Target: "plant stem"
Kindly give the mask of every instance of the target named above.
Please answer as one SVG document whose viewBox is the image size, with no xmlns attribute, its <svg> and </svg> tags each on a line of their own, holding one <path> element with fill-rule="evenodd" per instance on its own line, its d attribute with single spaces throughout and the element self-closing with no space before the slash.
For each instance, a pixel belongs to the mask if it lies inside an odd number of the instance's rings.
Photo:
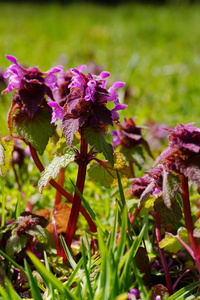
<svg viewBox="0 0 200 300">
<path fill-rule="evenodd" d="M 64 183 L 65 168 L 61 168 L 58 176 L 58 180 L 57 182 L 62 188 Z M 55 211 L 55 207 L 62 202 L 61 201 L 62 194 L 57 190 L 56 192 L 56 196 L 55 200 L 54 209 Z"/>
<path fill-rule="evenodd" d="M 71 194 L 70 194 L 58 184 L 55 180 L 51 179 L 50 182 L 50 184 L 64 196 L 69 202 L 73 203 L 73 198 Z M 40 172 L 41 172 L 45 169 L 44 168 L 40 160 L 34 147 L 31 147 L 33 146 L 29 144 L 30 151 L 33 159 L 36 165 Z M 83 215 L 87 221 L 90 228 L 91 232 L 97 232 L 96 227 L 94 223 L 89 215 L 83 207 L 81 205 L 80 210 L 80 211 Z"/>
<path fill-rule="evenodd" d="M 129 163 L 129 167 L 131 175 L 131 178 L 135 178 L 135 175 L 133 162 L 130 161 Z"/>
<path fill-rule="evenodd" d="M 163 249 L 160 248 L 159 243 L 160 242 L 162 238 L 161 237 L 161 218 L 158 214 L 154 213 L 153 216 L 155 218 L 156 224 L 156 237 L 159 253 L 165 276 L 167 286 L 169 294 L 171 295 L 173 293 L 173 289 L 171 280 L 167 264 Z"/>
<path fill-rule="evenodd" d="M 72 207 L 70 215 L 66 232 L 65 236 L 65 240 L 67 245 L 70 250 L 71 246 L 71 245 L 75 232 L 78 219 L 79 212 L 81 207 L 81 199 L 76 190 L 75 192 Z M 76 186 L 77 188 L 80 192 L 82 195 L 83 191 L 85 182 L 86 172 L 88 162 L 87 155 L 87 151 L 88 145 L 83 135 L 83 130 L 81 133 L 81 145 L 80 154 L 78 162 L 79 168 L 78 167 L 78 172 Z"/>
<path fill-rule="evenodd" d="M 198 257 L 198 244 L 196 239 L 193 234 L 194 230 L 194 226 L 192 218 L 191 211 L 189 195 L 188 182 L 188 178 L 184 176 L 182 176 L 181 182 L 182 194 L 183 210 L 185 218 L 185 221 L 189 239 L 194 255 L 194 258 L 200 275 L 200 261 Z"/>
</svg>

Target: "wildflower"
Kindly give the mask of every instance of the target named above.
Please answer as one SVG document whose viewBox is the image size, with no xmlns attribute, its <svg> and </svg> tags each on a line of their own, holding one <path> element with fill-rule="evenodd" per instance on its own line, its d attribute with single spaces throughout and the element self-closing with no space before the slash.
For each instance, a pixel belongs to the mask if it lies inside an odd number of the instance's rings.
<svg viewBox="0 0 200 300">
<path fill-rule="evenodd" d="M 161 154 L 157 159 L 154 164 L 154 165 L 162 161 L 164 166 L 166 170 L 190 178 L 190 180 L 196 183 L 199 188 L 200 186 L 200 175 L 199 177 L 200 169 L 200 129 L 193 126 L 195 123 L 190 123 L 186 125 L 180 124 L 173 130 L 170 129 L 166 130 L 170 133 L 168 137 L 169 142 L 168 146 Z"/>
<path fill-rule="evenodd" d="M 58 84 L 58 88 L 54 88 L 54 93 L 57 103 L 53 102 L 48 103 L 51 107 L 55 107 L 55 112 L 52 117 L 52 122 L 54 122 L 58 119 L 63 119 L 63 132 L 69 146 L 72 145 L 74 134 L 81 128 L 85 128 L 91 126 L 97 128 L 107 128 L 108 125 L 113 125 L 113 121 L 120 120 L 117 111 L 124 109 L 128 106 L 119 103 L 117 91 L 115 90 L 124 86 L 124 82 L 115 82 L 108 90 L 106 86 L 106 78 L 111 74 L 108 72 L 102 72 L 99 76 L 89 73 L 85 76 L 82 71 L 87 67 L 83 65 L 76 69 L 74 68 L 65 73 L 61 72 L 59 75 Z M 111 111 L 106 107 L 107 101 L 114 101 L 115 106 Z"/>
<path fill-rule="evenodd" d="M 138 298 L 139 300 L 140 296 L 138 289 L 134 288 L 129 291 L 128 299 L 132 300 L 130 299 L 132 299 L 132 295 L 134 295 L 137 300 Z"/>
<path fill-rule="evenodd" d="M 138 145 L 143 143 L 143 140 L 141 132 L 142 127 L 136 126 L 135 119 L 136 121 L 136 117 L 134 118 L 130 118 L 128 119 L 124 118 L 124 120 L 121 124 L 117 124 L 117 125 L 119 128 L 119 130 L 113 131 L 110 133 L 113 134 L 113 144 L 116 149 L 116 146 L 120 145 L 125 148 L 133 148 Z"/>
<path fill-rule="evenodd" d="M 115 130 L 110 133 L 114 136 L 112 140 L 115 150 L 117 146 L 120 146 L 120 152 L 122 152 L 125 156 L 129 164 L 133 164 L 133 162 L 140 168 L 141 168 L 145 161 L 144 150 L 143 152 L 144 148 L 151 157 L 152 157 L 152 155 L 149 146 L 147 142 L 142 136 L 142 129 L 147 127 L 140 126 L 136 126 L 135 119 L 136 121 L 136 117 L 134 118 L 127 118 L 129 119 L 124 118 L 124 121 L 120 124 L 116 124 L 119 130 Z M 132 177 L 135 177 L 134 171 L 132 166 Z"/>
<path fill-rule="evenodd" d="M 6 90 L 3 91 L 3 93 L 8 93 L 12 91 L 17 90 L 17 92 L 13 100 L 14 103 L 18 103 L 22 111 L 24 111 L 32 119 L 34 115 L 38 110 L 43 103 L 45 95 L 46 95 L 53 99 L 52 91 L 50 90 L 57 86 L 57 79 L 54 73 L 60 72 L 62 68 L 59 66 L 51 69 L 45 73 L 42 73 L 37 67 L 27 68 L 21 66 L 15 57 L 6 55 L 7 59 L 13 63 L 7 70 L 5 74 L 4 73 L 4 78 L 9 78 L 9 83 Z"/>
</svg>

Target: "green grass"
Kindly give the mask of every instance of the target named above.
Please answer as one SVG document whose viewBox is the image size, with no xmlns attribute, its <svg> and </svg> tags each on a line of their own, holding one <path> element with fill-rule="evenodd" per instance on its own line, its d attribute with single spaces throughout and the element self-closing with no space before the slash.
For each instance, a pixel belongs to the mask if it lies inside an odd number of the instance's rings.
<svg viewBox="0 0 200 300">
<path fill-rule="evenodd" d="M 163 121 L 173 126 L 180 122 L 185 123 L 194 121 L 199 126 L 200 109 L 198 104 L 200 97 L 200 33 L 199 29 L 200 21 L 200 6 L 144 6 L 129 4 L 108 7 L 91 4 L 78 4 L 62 6 L 57 4 L 44 5 L 14 4 L 1 3 L 0 18 L 0 65 L 4 68 L 8 67 L 9 63 L 5 58 L 5 54 L 13 55 L 17 57 L 20 63 L 30 66 L 37 65 L 44 71 L 64 61 L 66 69 L 93 61 L 104 66 L 104 69 L 111 72 L 111 83 L 116 80 L 125 81 L 132 92 L 132 96 L 128 98 L 129 109 L 122 113 L 128 117 L 138 116 L 138 123 L 143 124 L 150 118 L 156 121 Z M 2 115 L 5 122 L 8 106 L 0 100 L 4 111 Z M 8 131 L 1 121 L 0 132 L 4 134 Z M 8 103 L 12 96 L 8 96 Z"/>
</svg>

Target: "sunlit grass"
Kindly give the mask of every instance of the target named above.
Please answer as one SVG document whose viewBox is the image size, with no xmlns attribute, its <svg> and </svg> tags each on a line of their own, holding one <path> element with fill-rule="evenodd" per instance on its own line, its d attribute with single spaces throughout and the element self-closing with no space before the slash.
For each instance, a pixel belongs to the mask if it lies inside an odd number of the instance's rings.
<svg viewBox="0 0 200 300">
<path fill-rule="evenodd" d="M 199 127 L 199 119 L 200 109 L 198 104 L 200 92 L 200 46 L 199 42 L 200 38 L 199 24 L 200 16 L 200 6 L 144 6 L 129 4 L 108 7 L 91 4 L 78 4 L 62 6 L 58 4 L 43 5 L 25 4 L 8 4 L 2 3 L 0 14 L 0 59 L 0 65 L 5 68 L 10 64 L 5 58 L 5 54 L 15 55 L 22 64 L 39 66 L 43 72 L 58 64 L 64 64 L 65 68 L 75 67 L 81 64 L 86 64 L 92 61 L 102 65 L 104 69 L 111 72 L 111 83 L 116 80 L 125 81 L 131 92 L 131 96 L 127 100 L 130 108 L 122 113 L 129 117 L 138 116 L 138 122 L 143 123 L 150 118 L 156 121 L 163 121 L 173 126 L 180 122 L 185 123 L 195 121 Z M 8 106 L 1 101 L 1 107 L 5 107 L 2 120 L 5 122 Z M 1 121 L 0 130 L 4 135 L 6 128 Z M 8 96 L 8 102 L 12 98 Z"/>
</svg>

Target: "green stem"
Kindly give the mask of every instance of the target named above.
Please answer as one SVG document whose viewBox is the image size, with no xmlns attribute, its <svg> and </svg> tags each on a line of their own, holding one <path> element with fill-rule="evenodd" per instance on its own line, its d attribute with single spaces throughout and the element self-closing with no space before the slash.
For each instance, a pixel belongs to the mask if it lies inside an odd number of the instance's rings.
<svg viewBox="0 0 200 300">
<path fill-rule="evenodd" d="M 65 236 L 65 240 L 67 245 L 70 250 L 71 246 L 71 245 L 75 232 L 78 219 L 79 213 L 81 206 L 81 199 L 76 190 L 75 192 L 72 207 L 70 215 L 66 232 Z M 81 132 L 81 145 L 80 154 L 78 162 L 79 166 L 78 171 L 76 186 L 77 188 L 80 192 L 82 194 L 83 192 L 85 181 L 87 165 L 88 164 L 87 151 L 88 145 L 86 141 L 83 136 L 83 132 Z"/>
<path fill-rule="evenodd" d="M 187 178 L 184 176 L 183 175 L 181 181 L 182 195 L 183 211 L 184 213 L 186 226 L 191 247 L 193 251 L 194 257 L 195 262 L 198 269 L 200 275 L 200 261 L 198 257 L 198 244 L 196 239 L 193 234 L 194 230 L 194 226 L 192 218 L 190 203 L 189 195 L 188 182 L 188 178 Z"/>
</svg>

